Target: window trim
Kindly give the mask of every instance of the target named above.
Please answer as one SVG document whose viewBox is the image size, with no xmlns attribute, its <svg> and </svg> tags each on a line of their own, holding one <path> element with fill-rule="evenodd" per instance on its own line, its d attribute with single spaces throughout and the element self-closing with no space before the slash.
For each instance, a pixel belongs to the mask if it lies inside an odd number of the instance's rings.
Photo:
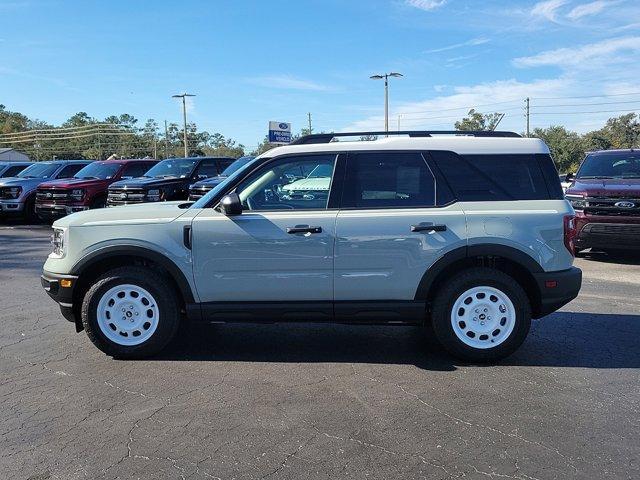
<svg viewBox="0 0 640 480">
<path fill-rule="evenodd" d="M 437 178 L 422 150 L 384 150 L 358 150 L 350 151 L 345 154 L 345 160 L 344 175 L 340 205 L 339 209 L 346 211 L 359 211 L 382 210 L 398 210 L 425 209 L 442 208 L 443 206 L 437 204 Z M 386 206 L 378 206 L 360 207 L 362 206 L 348 207 L 344 206 L 344 194 L 346 183 L 348 167 L 349 157 L 357 154 L 419 154 L 427 167 L 429 172 L 433 178 L 434 186 L 433 205 L 427 206 L 396 206 L 392 205 Z"/>
<path fill-rule="evenodd" d="M 329 195 L 326 208 L 320 209 L 281 209 L 259 210 L 247 210 L 247 213 L 251 212 L 260 213 L 269 213 L 271 212 L 278 213 L 319 212 L 336 211 L 338 207 L 330 207 L 332 204 L 332 195 L 334 195 L 334 187 L 336 191 L 335 195 L 337 195 L 337 189 L 342 187 L 342 182 L 334 182 L 341 162 L 344 162 L 344 152 L 327 151 L 321 152 L 305 152 L 284 154 L 269 158 L 264 158 L 265 162 L 260 162 L 256 165 L 242 177 L 237 179 L 225 190 L 217 196 L 212 198 L 203 208 L 211 208 L 218 209 L 221 199 L 226 195 L 235 192 L 239 184 L 243 182 L 257 171 L 275 162 L 289 158 L 294 158 L 331 155 L 335 157 L 334 164 L 334 168 L 329 190 Z M 341 199 L 342 191 L 339 196 Z"/>
</svg>

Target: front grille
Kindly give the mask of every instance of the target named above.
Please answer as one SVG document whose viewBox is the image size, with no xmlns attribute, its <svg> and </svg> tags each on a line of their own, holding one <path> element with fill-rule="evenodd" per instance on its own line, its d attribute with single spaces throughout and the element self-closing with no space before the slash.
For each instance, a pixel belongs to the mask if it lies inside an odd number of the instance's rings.
<svg viewBox="0 0 640 480">
<path fill-rule="evenodd" d="M 620 197 L 607 196 L 607 197 L 585 197 L 586 205 L 583 212 L 587 215 L 618 216 L 640 216 L 640 199 L 636 198 Z"/>
<path fill-rule="evenodd" d="M 596 235 L 629 235 L 636 236 L 640 235 L 640 224 L 597 224 L 587 224 L 583 229 L 584 232 Z"/>
<path fill-rule="evenodd" d="M 55 189 L 38 189 L 36 193 L 36 197 L 37 201 L 41 202 L 45 202 L 49 204 L 66 204 L 69 199 L 69 192 L 65 190 Z"/>
<path fill-rule="evenodd" d="M 146 199 L 146 191 L 141 189 L 108 189 L 107 206 L 118 206 L 123 205 L 144 203 Z"/>
<path fill-rule="evenodd" d="M 207 194 L 212 188 L 212 187 L 207 186 L 205 187 L 199 187 L 195 189 L 190 189 L 189 194 L 189 199 L 190 201 L 194 201 L 198 200 Z"/>
</svg>

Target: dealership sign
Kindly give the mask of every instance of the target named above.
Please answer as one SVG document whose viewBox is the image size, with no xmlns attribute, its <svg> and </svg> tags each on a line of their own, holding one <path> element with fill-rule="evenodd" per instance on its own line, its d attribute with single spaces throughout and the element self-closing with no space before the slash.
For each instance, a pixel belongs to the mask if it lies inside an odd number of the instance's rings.
<svg viewBox="0 0 640 480">
<path fill-rule="evenodd" d="M 291 142 L 291 124 L 289 123 L 273 121 L 269 121 L 269 143 L 280 144 L 287 144 Z"/>
</svg>

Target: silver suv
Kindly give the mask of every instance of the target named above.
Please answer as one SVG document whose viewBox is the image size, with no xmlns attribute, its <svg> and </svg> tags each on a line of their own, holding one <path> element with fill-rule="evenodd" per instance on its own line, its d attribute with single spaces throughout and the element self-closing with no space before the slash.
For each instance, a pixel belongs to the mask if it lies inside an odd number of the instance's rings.
<svg viewBox="0 0 640 480">
<path fill-rule="evenodd" d="M 347 135 L 362 136 L 366 133 L 313 135 L 269 151 L 230 176 L 195 203 L 162 202 L 75 213 L 53 223 L 53 250 L 44 266 L 42 285 L 79 332 L 84 329 L 93 343 L 106 354 L 122 358 L 143 357 L 157 353 L 169 343 L 183 319 L 201 322 L 267 322 L 300 321 L 360 324 L 419 325 L 427 327 L 451 354 L 468 361 L 493 361 L 509 355 L 520 346 L 529 331 L 531 319 L 550 314 L 577 296 L 581 283 L 581 271 L 573 266 L 574 210 L 564 198 L 555 166 L 543 141 L 505 132 L 401 132 L 372 141 L 344 141 Z"/>
</svg>

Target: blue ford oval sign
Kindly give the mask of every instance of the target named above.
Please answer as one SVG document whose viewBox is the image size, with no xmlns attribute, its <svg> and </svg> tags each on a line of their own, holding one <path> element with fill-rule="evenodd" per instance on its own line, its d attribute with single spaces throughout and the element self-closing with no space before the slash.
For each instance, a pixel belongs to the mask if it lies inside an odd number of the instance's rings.
<svg viewBox="0 0 640 480">
<path fill-rule="evenodd" d="M 287 123 L 279 123 L 279 128 L 282 130 L 288 130 L 288 126 L 289 127 Z"/>
</svg>

